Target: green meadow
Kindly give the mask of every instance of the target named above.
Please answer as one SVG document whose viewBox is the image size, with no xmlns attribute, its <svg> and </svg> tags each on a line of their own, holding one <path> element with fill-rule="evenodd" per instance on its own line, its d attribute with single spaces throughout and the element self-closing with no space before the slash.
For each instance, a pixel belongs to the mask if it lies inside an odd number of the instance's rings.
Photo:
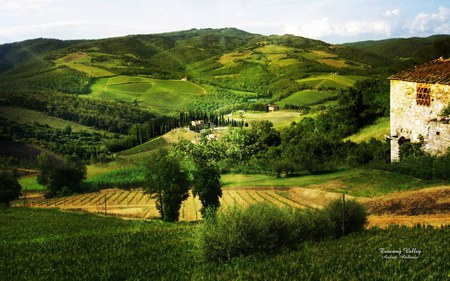
<svg viewBox="0 0 450 281">
<path fill-rule="evenodd" d="M 272 122 L 275 128 L 281 128 L 289 126 L 293 121 L 298 122 L 305 117 L 301 115 L 301 114 L 297 112 L 293 112 L 289 111 L 279 110 L 280 111 L 266 112 L 255 112 L 251 111 L 240 114 L 233 114 L 231 117 L 236 120 L 243 120 L 249 123 L 256 121 L 268 120 L 268 121 Z"/>
<path fill-rule="evenodd" d="M 390 124 L 389 117 L 382 117 L 377 120 L 374 124 L 364 127 L 358 132 L 357 133 L 346 138 L 343 140 L 349 140 L 356 143 L 360 143 L 364 141 L 368 141 L 372 138 L 379 139 L 377 140 L 382 140 L 384 139 L 386 135 L 390 135 Z"/>
<path fill-rule="evenodd" d="M 276 103 L 277 105 L 282 106 L 288 104 L 300 106 L 309 104 L 320 101 L 321 100 L 332 96 L 335 94 L 328 92 L 324 91 L 308 90 L 303 90 L 294 93 Z"/>
<path fill-rule="evenodd" d="M 396 173 L 372 169 L 354 168 L 356 169 L 345 169 L 325 174 L 317 175 L 306 174 L 284 178 L 277 178 L 273 175 L 255 174 L 226 174 L 222 175 L 222 180 L 225 189 L 230 187 L 304 187 L 314 185 L 314 188 L 330 192 L 345 193 L 352 196 L 357 196 L 370 197 L 382 195 L 402 190 L 411 190 L 434 186 L 443 184 L 439 181 L 425 181 L 409 176 Z"/>
<path fill-rule="evenodd" d="M 315 89 L 324 88 L 346 89 L 353 86 L 357 81 L 361 81 L 368 78 L 367 77 L 361 76 L 351 75 L 345 76 L 337 74 L 326 74 L 328 75 L 323 75 L 306 78 L 297 80 L 297 82 L 304 85 Z"/>
<path fill-rule="evenodd" d="M 201 87 L 191 82 L 178 80 L 163 80 L 143 77 L 129 76 L 114 76 L 116 77 L 102 78 L 97 79 L 91 87 L 91 92 L 87 97 L 103 100 L 118 100 L 130 103 L 136 102 L 140 106 L 162 114 L 173 113 L 179 110 L 186 109 L 190 102 L 205 95 L 206 91 Z"/>
</svg>

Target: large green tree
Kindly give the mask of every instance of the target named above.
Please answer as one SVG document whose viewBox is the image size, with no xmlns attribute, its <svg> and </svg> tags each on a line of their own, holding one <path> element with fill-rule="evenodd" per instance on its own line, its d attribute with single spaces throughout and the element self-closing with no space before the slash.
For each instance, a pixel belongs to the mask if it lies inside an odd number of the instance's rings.
<svg viewBox="0 0 450 281">
<path fill-rule="evenodd" d="M 156 202 L 156 206 L 164 221 L 177 221 L 179 218 L 179 212 L 183 201 L 188 198 L 189 194 L 190 181 L 187 173 L 180 164 L 180 160 L 176 157 L 169 154 L 167 150 L 161 149 L 156 154 L 147 164 L 148 170 L 146 177 L 146 192 L 155 196 Z"/>
<path fill-rule="evenodd" d="M 220 199 L 222 196 L 222 186 L 220 172 L 216 165 L 210 162 L 205 161 L 199 162 L 197 161 L 196 165 L 196 169 L 193 174 L 193 189 L 192 189 L 194 196 L 198 195 L 202 205 L 201 212 L 204 216 L 207 209 L 217 210 L 220 206 Z"/>
<path fill-rule="evenodd" d="M 62 163 L 50 158 L 48 154 L 43 153 L 38 156 L 38 164 L 41 172 L 37 179 L 39 184 L 45 185 L 48 189 L 47 197 L 53 197 L 59 194 L 72 193 L 80 192 L 84 191 L 83 181 L 86 177 L 86 166 L 81 162 L 71 157 L 66 157 Z"/>
<path fill-rule="evenodd" d="M 197 144 L 187 141 L 182 141 L 176 146 L 176 150 L 184 159 L 184 165 L 189 169 L 192 180 L 192 191 L 194 196 L 198 196 L 202 204 L 201 212 L 204 216 L 207 209 L 216 210 L 220 207 L 220 199 L 222 196 L 222 187 L 220 171 L 217 162 L 223 157 L 220 144 L 217 140 L 213 139 L 211 140 L 203 139 L 203 141 Z"/>
<path fill-rule="evenodd" d="M 10 201 L 19 198 L 21 187 L 19 183 L 18 182 L 17 177 L 13 174 L 5 172 L 1 172 L 0 175 L 0 204 L 6 204 L 8 205 Z"/>
</svg>

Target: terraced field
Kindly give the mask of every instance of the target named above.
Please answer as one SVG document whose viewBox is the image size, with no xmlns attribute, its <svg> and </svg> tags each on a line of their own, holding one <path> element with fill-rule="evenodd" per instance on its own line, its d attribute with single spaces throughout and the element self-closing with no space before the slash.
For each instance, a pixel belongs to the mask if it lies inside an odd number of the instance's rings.
<svg viewBox="0 0 450 281">
<path fill-rule="evenodd" d="M 320 101 L 321 100 L 332 96 L 335 95 L 327 91 L 305 90 L 297 92 L 296 92 L 285 98 L 276 103 L 276 104 L 280 106 L 284 106 L 286 104 L 296 105 L 299 106 L 309 104 Z"/>
<path fill-rule="evenodd" d="M 55 208 L 73 210 L 80 210 L 124 217 L 150 219 L 159 217 L 154 200 L 149 195 L 144 193 L 142 189 L 127 190 L 113 189 L 92 193 L 82 194 L 59 198 L 47 199 L 42 198 L 37 200 L 29 201 L 28 205 L 33 207 L 42 208 Z M 281 207 L 292 207 L 296 208 L 313 207 L 318 207 L 340 196 L 339 194 L 321 194 L 326 192 L 313 191 L 310 195 L 304 188 L 289 188 L 247 187 L 245 188 L 231 188 L 223 190 L 223 195 L 220 201 L 222 208 L 232 207 L 237 205 L 242 206 L 247 206 L 261 202 L 269 203 Z M 200 209 L 202 204 L 199 199 L 191 196 L 183 202 L 180 212 L 180 220 L 185 221 L 193 221 L 201 219 Z M 19 201 L 18 205 L 23 204 L 23 201 Z M 312 197 L 312 193 L 317 194 Z"/>
<path fill-rule="evenodd" d="M 169 112 L 175 112 L 179 110 L 185 109 L 190 102 L 206 94 L 206 91 L 201 87 L 188 81 L 174 80 L 164 80 L 132 76 L 116 76 L 107 78 L 99 78 L 91 87 L 91 93 L 87 97 L 103 100 L 118 100 L 133 103 L 150 109 L 156 112 L 167 114 Z"/>
<path fill-rule="evenodd" d="M 353 86 L 357 81 L 361 81 L 367 79 L 367 77 L 362 76 L 350 75 L 344 76 L 337 74 L 330 74 L 326 75 L 323 75 L 312 77 L 302 79 L 295 81 L 306 86 L 316 89 L 326 88 L 345 89 Z"/>
<path fill-rule="evenodd" d="M 365 204 L 371 214 L 369 218 L 369 226 L 387 227 L 391 223 L 412 226 L 416 224 L 426 224 L 438 226 L 450 224 L 450 214 L 448 210 L 448 202 L 441 198 L 448 198 L 450 191 L 448 185 L 417 190 L 405 191 L 371 198 L 358 196 L 357 200 Z M 53 199 L 33 198 L 16 201 L 16 206 L 23 206 L 27 201 L 28 205 L 37 208 L 56 208 L 66 210 L 79 210 L 116 216 L 125 218 L 148 219 L 160 218 L 154 200 L 140 189 L 130 190 L 111 189 L 98 192 Z M 312 186 L 307 188 L 297 187 L 252 187 L 224 188 L 221 200 L 221 208 L 229 208 L 235 206 L 247 206 L 261 202 L 272 204 L 282 208 L 320 208 L 333 200 L 342 197 L 340 193 L 329 192 L 324 190 L 316 189 Z M 190 197 L 182 203 L 180 211 L 180 221 L 196 221 L 201 219 L 201 204 L 198 198 Z M 346 196 L 351 199 L 356 197 Z M 399 204 L 403 207 L 398 208 Z"/>
<path fill-rule="evenodd" d="M 73 53 L 54 61 L 58 65 L 64 65 L 73 69 L 84 73 L 93 78 L 102 77 L 106 77 L 115 75 L 115 74 L 103 68 L 92 65 L 91 62 L 93 57 L 87 53 L 81 52 Z"/>
</svg>

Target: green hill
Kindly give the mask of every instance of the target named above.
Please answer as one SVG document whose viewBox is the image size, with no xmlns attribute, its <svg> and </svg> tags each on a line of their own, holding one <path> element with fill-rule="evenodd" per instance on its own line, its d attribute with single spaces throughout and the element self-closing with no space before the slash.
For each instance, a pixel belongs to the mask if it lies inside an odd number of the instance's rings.
<svg viewBox="0 0 450 281">
<path fill-rule="evenodd" d="M 342 44 L 344 46 L 354 48 L 383 57 L 391 59 L 412 60 L 412 62 L 418 64 L 441 56 L 446 57 L 450 57 L 450 35 L 436 35 L 424 38 L 415 37 L 411 38 L 399 38 L 376 41 L 366 41 Z"/>
<path fill-rule="evenodd" d="M 326 104 L 334 104 L 340 90 L 344 90 L 363 80 L 373 78 L 384 79 L 388 74 L 428 58 L 433 58 L 446 52 L 449 36 L 437 36 L 425 38 L 398 39 L 337 45 L 292 35 L 277 35 L 265 36 L 231 28 L 217 29 L 195 29 L 167 33 L 144 35 L 134 35 L 96 40 L 65 41 L 53 39 L 37 39 L 8 44 L 0 45 L 0 98 L 3 108 L 21 107 L 0 122 L 6 139 L 46 142 L 45 146 L 61 153 L 79 153 L 84 160 L 104 154 L 113 157 L 111 153 L 125 150 L 145 141 L 163 134 L 189 121 L 176 119 L 188 113 L 192 119 L 203 119 L 212 114 L 219 117 L 239 110 L 252 111 L 258 120 L 275 114 L 273 122 L 280 126 L 278 115 L 284 118 L 287 114 L 306 106 L 316 111 L 324 110 Z M 18 122 L 14 115 L 22 114 L 26 110 L 34 110 L 34 116 L 50 116 L 69 121 L 76 134 L 59 134 L 59 129 Z M 124 135 L 116 138 L 109 133 L 98 134 L 88 130 L 86 137 L 76 132 L 77 124 Z M 276 103 L 282 108 L 294 111 L 264 114 L 268 103 Z M 144 127 L 144 131 L 136 133 L 138 123 Z M 91 142 L 85 147 L 77 142 Z"/>
</svg>

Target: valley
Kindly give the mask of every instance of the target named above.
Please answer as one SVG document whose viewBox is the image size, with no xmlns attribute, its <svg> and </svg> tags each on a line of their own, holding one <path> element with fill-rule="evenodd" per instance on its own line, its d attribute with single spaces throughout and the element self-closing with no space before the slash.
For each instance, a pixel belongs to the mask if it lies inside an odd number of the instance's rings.
<svg viewBox="0 0 450 281">
<path fill-rule="evenodd" d="M 418 280 L 443 280 L 447 275 L 448 254 L 446 248 L 450 222 L 450 152 L 439 156 L 424 154 L 419 143 L 405 141 L 399 163 L 390 161 L 390 75 L 445 55 L 440 45 L 450 41 L 449 35 L 416 38 L 335 44 L 292 35 L 260 35 L 233 28 L 206 28 L 147 35 L 132 35 L 94 40 L 35 39 L 0 45 L 0 173 L 4 197 L 16 192 L 0 208 L 0 280 L 271 280 L 405 280 L 412 275 Z M 416 249 L 410 260 L 389 260 L 380 248 Z"/>
</svg>

